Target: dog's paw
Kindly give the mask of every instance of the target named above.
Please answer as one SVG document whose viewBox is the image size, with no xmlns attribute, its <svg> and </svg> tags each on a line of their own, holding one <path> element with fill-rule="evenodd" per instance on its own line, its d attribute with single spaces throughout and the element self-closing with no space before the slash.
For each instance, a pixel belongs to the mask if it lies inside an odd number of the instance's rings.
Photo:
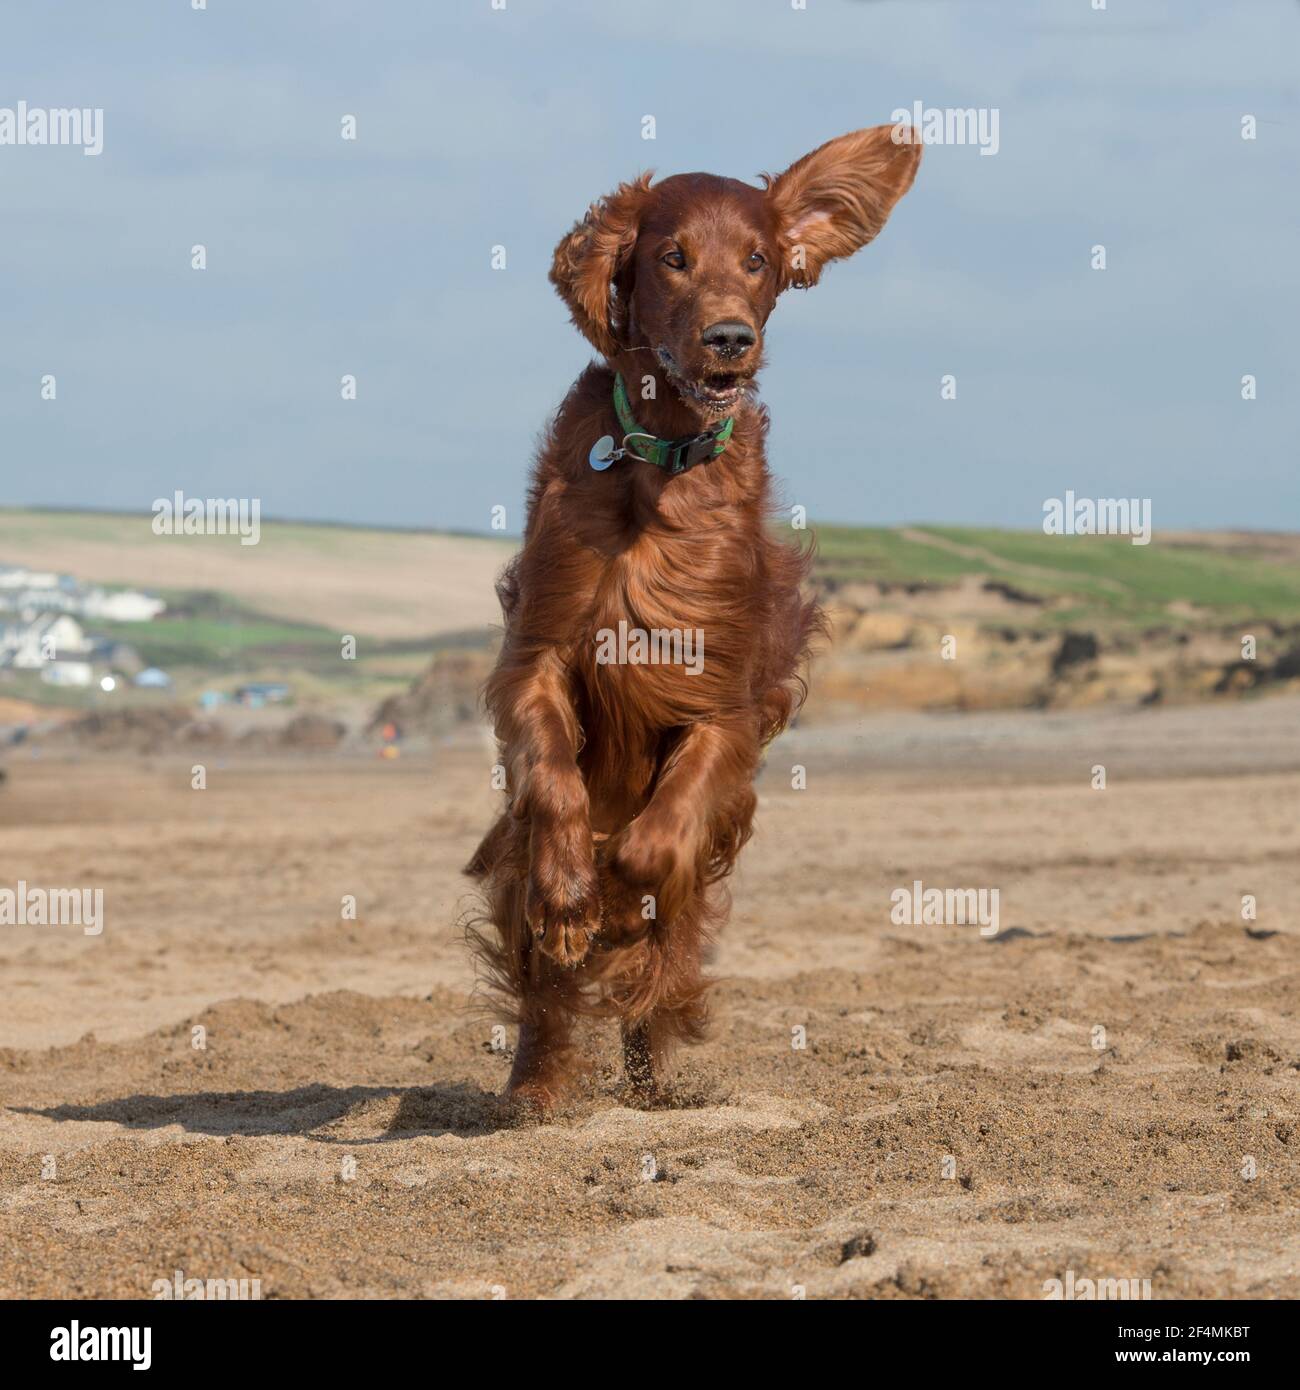
<svg viewBox="0 0 1300 1390">
<path fill-rule="evenodd" d="M 600 911 L 603 936 L 613 944 L 625 944 L 644 935 L 653 927 L 657 911 L 655 894 L 646 883 L 632 883 L 610 855 L 603 858 L 600 868 Z"/>
<path fill-rule="evenodd" d="M 648 821 L 637 821 L 609 841 L 603 858 L 601 877 L 603 918 L 628 935 L 646 931 L 656 919 L 669 920 L 681 909 L 694 887 L 693 861 L 683 838 L 679 838 L 675 828 L 665 831 Z"/>
<path fill-rule="evenodd" d="M 598 904 L 595 896 L 581 895 L 575 898 L 559 901 L 547 898 L 534 882 L 530 882 L 526 907 L 526 919 L 541 951 L 560 965 L 569 968 L 575 967 L 585 959 L 601 926 Z"/>
<path fill-rule="evenodd" d="M 547 1123 L 553 1118 L 562 1098 L 561 1090 L 534 1079 L 512 1085 L 504 1098 L 504 1113 L 507 1119 L 515 1125 L 526 1126 Z"/>
</svg>

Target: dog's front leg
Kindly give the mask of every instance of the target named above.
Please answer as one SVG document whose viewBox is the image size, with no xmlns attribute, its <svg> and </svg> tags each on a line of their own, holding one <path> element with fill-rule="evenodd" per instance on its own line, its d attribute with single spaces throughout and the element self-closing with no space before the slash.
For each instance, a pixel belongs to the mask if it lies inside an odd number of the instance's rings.
<svg viewBox="0 0 1300 1390">
<path fill-rule="evenodd" d="M 658 1095 L 664 1059 L 673 1040 L 699 1040 L 706 1018 L 701 960 L 706 915 L 704 887 L 727 874 L 750 831 L 756 798 L 751 784 L 759 753 L 757 718 L 740 721 L 703 723 L 687 728 L 664 764 L 650 800 L 640 815 L 606 844 L 602 890 L 606 929 L 616 938 L 641 935 L 653 924 L 657 946 L 653 988 L 623 1020 L 625 1075 L 632 1093 L 648 1104 Z"/>
<path fill-rule="evenodd" d="M 731 721 L 711 721 L 688 726 L 661 770 L 651 799 L 639 815 L 611 841 L 608 852 L 610 870 L 621 886 L 654 899 L 654 920 L 667 923 L 687 904 L 701 882 L 725 876 L 749 835 L 755 801 L 751 783 L 758 762 L 759 746 L 757 720 L 748 717 Z"/>
<path fill-rule="evenodd" d="M 555 650 L 547 647 L 527 661 L 503 661 L 489 684 L 488 698 L 505 755 L 513 796 L 512 813 L 529 821 L 530 850 L 525 915 L 542 951 L 561 965 L 574 966 L 584 958 L 600 925 L 598 880 L 594 861 L 588 792 L 577 763 L 579 728 L 563 662 Z"/>
</svg>

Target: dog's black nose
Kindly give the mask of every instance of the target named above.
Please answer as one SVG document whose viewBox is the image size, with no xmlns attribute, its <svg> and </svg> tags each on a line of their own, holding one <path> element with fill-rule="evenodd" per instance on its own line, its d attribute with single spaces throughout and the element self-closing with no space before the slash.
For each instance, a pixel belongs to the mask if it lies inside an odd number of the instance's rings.
<svg viewBox="0 0 1300 1390">
<path fill-rule="evenodd" d="M 756 343 L 756 334 L 750 326 L 740 321 L 719 321 L 705 328 L 702 334 L 702 343 L 719 355 L 728 358 L 741 356 Z"/>
</svg>

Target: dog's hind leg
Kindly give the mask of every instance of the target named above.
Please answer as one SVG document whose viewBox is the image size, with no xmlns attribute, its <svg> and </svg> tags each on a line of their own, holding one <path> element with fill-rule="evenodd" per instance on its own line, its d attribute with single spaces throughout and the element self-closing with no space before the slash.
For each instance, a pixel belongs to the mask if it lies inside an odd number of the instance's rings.
<svg viewBox="0 0 1300 1390">
<path fill-rule="evenodd" d="M 676 1042 L 700 1042 L 707 1026 L 707 983 L 701 970 L 705 935 L 703 924 L 710 912 L 699 893 L 651 943 L 643 976 L 633 988 L 634 1002 L 631 1018 L 625 1015 L 622 1030 L 625 1081 L 634 1101 L 649 1106 L 662 1099 L 669 1056 Z"/>
<path fill-rule="evenodd" d="M 663 1099 L 669 1057 L 677 1041 L 698 1041 L 703 1034 L 708 1012 L 701 996 L 681 1005 L 657 1010 L 648 1018 L 634 1024 L 625 1022 L 622 1026 L 622 1038 L 625 1082 L 631 1098 L 639 1105 L 651 1106 Z"/>
<path fill-rule="evenodd" d="M 658 1096 L 660 1060 L 655 1055 L 652 1024 L 649 1019 L 635 1025 L 623 1024 L 622 1037 L 625 1081 L 628 1089 L 639 1103 L 651 1104 Z"/>
</svg>

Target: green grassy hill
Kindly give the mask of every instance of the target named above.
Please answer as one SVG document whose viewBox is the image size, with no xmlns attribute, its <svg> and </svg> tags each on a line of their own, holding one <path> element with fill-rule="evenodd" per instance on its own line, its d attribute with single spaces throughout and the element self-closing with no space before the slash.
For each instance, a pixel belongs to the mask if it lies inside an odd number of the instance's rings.
<svg viewBox="0 0 1300 1390">
<path fill-rule="evenodd" d="M 1127 538 L 1055 536 L 1032 532 L 934 526 L 889 529 L 818 526 L 818 577 L 831 585 L 876 581 L 898 584 L 951 584 L 968 575 L 979 575 L 1053 607 L 1025 621 L 1051 626 L 1096 625 L 1107 627 L 1195 624 L 1200 621 L 1271 620 L 1286 624 L 1300 620 L 1300 536 L 1272 534 L 1156 534 L 1148 546 L 1134 546 Z"/>
</svg>

